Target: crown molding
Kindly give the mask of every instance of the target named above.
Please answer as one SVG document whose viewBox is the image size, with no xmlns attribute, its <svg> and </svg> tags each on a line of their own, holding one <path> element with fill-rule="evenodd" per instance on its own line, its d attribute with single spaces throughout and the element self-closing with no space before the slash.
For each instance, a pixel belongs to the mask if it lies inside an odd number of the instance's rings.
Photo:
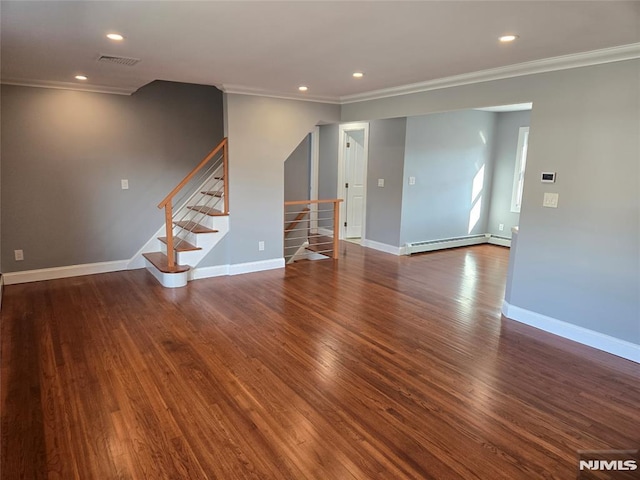
<svg viewBox="0 0 640 480">
<path fill-rule="evenodd" d="M 285 93 L 241 85 L 229 84 L 221 84 L 221 89 L 224 93 L 235 94 L 250 95 L 274 98 L 311 102 L 335 104 L 340 104 L 340 98 L 332 96 L 323 96 L 303 94 L 297 94 Z"/>
<path fill-rule="evenodd" d="M 340 103 L 345 104 L 391 97 L 472 84 L 529 75 L 583 67 L 635 59 L 640 58 L 640 43 L 626 45 L 586 52 L 555 57 L 469 73 L 401 86 L 387 88 L 363 93 L 344 96 L 340 96 Z"/>
<path fill-rule="evenodd" d="M 61 82 L 34 80 L 12 79 L 0 79 L 0 83 L 4 85 L 11 85 L 32 87 L 41 88 L 45 88 L 80 91 L 85 92 L 124 95 L 130 96 L 137 91 L 139 87 L 113 87 L 101 85 L 81 84 L 83 85 L 70 82 Z"/>
<path fill-rule="evenodd" d="M 640 42 L 627 45 L 549 58 L 437 79 L 406 85 L 393 87 L 345 96 L 323 96 L 304 93 L 286 93 L 241 85 L 230 84 L 214 85 L 225 93 L 259 96 L 291 100 L 335 104 L 347 104 L 429 91 L 523 76 L 629 60 L 640 58 Z M 136 92 L 139 87 L 115 87 L 67 82 L 15 79 L 0 79 L 1 84 L 46 88 L 124 95 L 130 95 Z"/>
</svg>

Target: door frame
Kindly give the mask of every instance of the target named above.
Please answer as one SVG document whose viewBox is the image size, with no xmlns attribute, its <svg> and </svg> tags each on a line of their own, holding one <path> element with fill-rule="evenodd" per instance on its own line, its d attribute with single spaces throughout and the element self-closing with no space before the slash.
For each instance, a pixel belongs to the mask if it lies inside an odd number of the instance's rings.
<svg viewBox="0 0 640 480">
<path fill-rule="evenodd" d="M 319 145 L 320 129 L 317 125 L 310 134 L 311 143 L 310 160 L 310 200 L 319 200 Z M 318 233 L 318 204 L 313 202 L 310 206 L 310 225 L 311 233 Z"/>
<path fill-rule="evenodd" d="M 361 241 L 365 239 L 366 225 L 367 191 L 368 148 L 369 140 L 369 122 L 353 122 L 355 123 L 339 124 L 339 131 L 338 162 L 338 173 L 337 196 L 344 200 L 340 205 L 340 220 L 339 239 L 346 239 L 346 229 L 343 224 L 346 218 L 346 194 L 345 181 L 347 177 L 346 172 L 346 133 L 353 131 L 364 130 L 364 172 L 363 207 Z"/>
</svg>

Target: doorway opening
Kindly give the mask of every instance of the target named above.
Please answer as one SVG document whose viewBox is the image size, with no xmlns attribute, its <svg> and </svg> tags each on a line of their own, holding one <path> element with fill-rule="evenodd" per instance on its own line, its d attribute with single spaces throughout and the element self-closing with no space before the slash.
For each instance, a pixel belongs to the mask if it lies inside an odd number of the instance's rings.
<svg viewBox="0 0 640 480">
<path fill-rule="evenodd" d="M 369 134 L 369 123 L 351 123 L 339 125 L 338 174 L 338 198 L 344 198 L 340 208 L 340 238 L 358 243 L 365 237 L 366 209 L 366 187 L 368 152 Z"/>
</svg>

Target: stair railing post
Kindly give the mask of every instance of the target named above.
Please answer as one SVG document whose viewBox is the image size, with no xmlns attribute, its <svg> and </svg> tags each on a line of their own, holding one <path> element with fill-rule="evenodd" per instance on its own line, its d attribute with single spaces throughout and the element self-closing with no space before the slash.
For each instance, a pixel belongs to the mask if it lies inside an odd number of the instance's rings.
<svg viewBox="0 0 640 480">
<path fill-rule="evenodd" d="M 339 232 L 340 225 L 339 218 L 339 207 L 340 201 L 335 199 L 333 206 L 334 206 L 333 212 L 334 216 L 333 237 L 333 259 L 338 259 Z"/>
<path fill-rule="evenodd" d="M 166 244 L 167 252 L 168 268 L 170 269 L 174 268 L 175 264 L 174 244 L 173 231 L 172 204 L 170 201 L 165 206 L 166 240 L 167 238 Z"/>
<path fill-rule="evenodd" d="M 224 213 L 227 214 L 229 213 L 229 207 L 228 203 L 229 195 L 228 167 L 228 141 L 229 140 L 225 139 L 223 149 L 223 174 L 224 196 Z"/>
</svg>

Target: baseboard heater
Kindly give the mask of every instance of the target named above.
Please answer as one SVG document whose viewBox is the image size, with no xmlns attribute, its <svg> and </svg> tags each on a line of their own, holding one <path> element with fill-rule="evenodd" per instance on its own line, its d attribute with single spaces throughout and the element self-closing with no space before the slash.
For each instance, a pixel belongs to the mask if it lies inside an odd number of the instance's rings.
<svg viewBox="0 0 640 480">
<path fill-rule="evenodd" d="M 486 243 L 488 242 L 491 236 L 483 234 L 473 235 L 428 241 L 414 242 L 405 244 L 407 248 L 406 253 L 409 255 L 415 253 L 419 253 L 443 249 L 468 246 Z"/>
<path fill-rule="evenodd" d="M 488 239 L 488 243 L 495 245 L 503 246 L 507 247 L 511 247 L 511 238 L 503 236 L 493 235 L 491 235 Z"/>
</svg>

